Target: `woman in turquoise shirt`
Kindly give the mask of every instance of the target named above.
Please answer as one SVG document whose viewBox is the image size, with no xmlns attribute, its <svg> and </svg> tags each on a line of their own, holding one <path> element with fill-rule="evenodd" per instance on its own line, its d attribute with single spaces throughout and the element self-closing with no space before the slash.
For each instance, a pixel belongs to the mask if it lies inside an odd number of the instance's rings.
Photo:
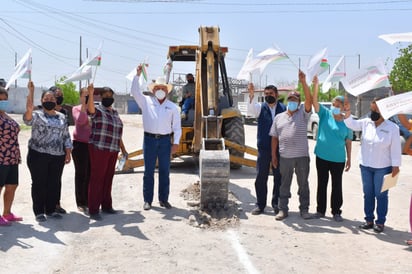
<svg viewBox="0 0 412 274">
<path fill-rule="evenodd" d="M 316 163 L 318 183 L 317 188 L 317 214 L 314 216 L 320 218 L 325 216 L 327 204 L 327 188 L 330 172 L 332 185 L 331 198 L 331 212 L 335 221 L 339 222 L 343 221 L 341 214 L 341 208 L 343 203 L 342 184 L 342 180 L 343 170 L 348 171 L 351 166 L 351 153 L 353 132 L 345 125 L 342 113 L 344 105 L 344 96 L 338 96 L 333 99 L 331 108 L 330 110 L 318 103 L 318 91 L 319 87 L 316 75 L 314 79 L 313 98 L 312 103 L 315 111 L 319 117 L 319 126 L 316 146 L 315 147 Z"/>
</svg>

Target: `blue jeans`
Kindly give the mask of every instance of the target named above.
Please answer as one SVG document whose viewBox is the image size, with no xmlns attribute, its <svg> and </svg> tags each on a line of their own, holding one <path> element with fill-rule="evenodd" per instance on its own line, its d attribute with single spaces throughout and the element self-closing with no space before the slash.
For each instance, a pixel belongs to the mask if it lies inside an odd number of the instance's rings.
<svg viewBox="0 0 412 274">
<path fill-rule="evenodd" d="M 273 177 L 274 184 L 272 194 L 272 207 L 278 207 L 279 192 L 281 183 L 281 177 L 279 168 L 274 168 L 271 163 L 272 158 L 270 149 L 258 149 L 257 166 L 256 165 L 257 172 L 257 176 L 255 182 L 255 186 L 257 201 L 256 205 L 262 210 L 264 210 L 266 206 L 267 200 L 268 185 L 267 183 L 269 175 L 270 167 L 272 167 Z M 278 157 L 279 160 L 279 154 Z"/>
<path fill-rule="evenodd" d="M 388 209 L 388 191 L 381 192 L 383 181 L 383 176 L 392 172 L 392 167 L 378 168 L 367 167 L 360 165 L 363 186 L 364 198 L 364 206 L 365 220 L 368 222 L 373 222 L 375 218 L 374 214 L 375 206 L 375 198 L 376 200 L 376 205 L 377 217 L 376 224 L 384 224 L 386 220 L 386 217 Z"/>
<path fill-rule="evenodd" d="M 171 137 L 165 137 L 157 138 L 146 136 L 144 136 L 143 150 L 144 156 L 144 166 L 143 187 L 143 191 L 144 201 L 151 204 L 153 200 L 154 190 L 154 174 L 156 166 L 156 159 L 158 162 L 158 178 L 159 176 L 158 195 L 159 201 L 168 201 L 170 182 L 169 174 L 170 172 L 171 143 Z"/>
</svg>

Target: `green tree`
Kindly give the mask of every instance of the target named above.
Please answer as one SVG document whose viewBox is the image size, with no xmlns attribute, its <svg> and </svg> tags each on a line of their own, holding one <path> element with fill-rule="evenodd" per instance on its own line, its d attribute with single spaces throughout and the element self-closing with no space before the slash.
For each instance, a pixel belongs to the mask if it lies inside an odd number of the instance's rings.
<svg viewBox="0 0 412 274">
<path fill-rule="evenodd" d="M 400 93 L 412 90 L 412 44 L 407 47 L 399 50 L 399 57 L 395 59 L 393 67 L 389 75 L 389 79 L 392 85 L 392 88 L 395 93 Z"/>
<path fill-rule="evenodd" d="M 69 105 L 77 105 L 79 102 L 79 93 L 80 92 L 76 91 L 76 85 L 73 83 L 72 82 L 63 84 L 63 81 L 67 78 L 65 77 L 61 77 L 58 82 L 55 83 L 56 87 L 57 86 L 62 90 L 64 98 L 64 104 Z"/>
</svg>

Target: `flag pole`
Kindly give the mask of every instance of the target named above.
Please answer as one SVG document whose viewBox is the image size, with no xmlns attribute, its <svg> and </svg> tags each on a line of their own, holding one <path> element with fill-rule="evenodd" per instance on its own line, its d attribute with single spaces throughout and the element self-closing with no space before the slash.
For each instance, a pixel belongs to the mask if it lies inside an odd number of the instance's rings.
<svg viewBox="0 0 412 274">
<path fill-rule="evenodd" d="M 95 79 L 98 66 L 97 65 L 94 73 L 92 84 L 93 83 L 94 84 Z"/>
</svg>

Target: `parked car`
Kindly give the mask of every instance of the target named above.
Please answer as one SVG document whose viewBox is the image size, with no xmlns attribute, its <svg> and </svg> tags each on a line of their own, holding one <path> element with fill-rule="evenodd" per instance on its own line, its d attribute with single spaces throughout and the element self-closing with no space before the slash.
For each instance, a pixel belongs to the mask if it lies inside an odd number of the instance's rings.
<svg viewBox="0 0 412 274">
<path fill-rule="evenodd" d="M 315 111 L 313 107 L 312 108 L 312 112 L 309 118 L 307 126 L 307 135 L 312 137 L 313 140 L 316 140 L 317 138 L 319 122 L 319 117 L 318 115 Z M 361 135 L 361 131 L 356 131 L 354 132 L 353 133 L 353 141 L 358 140 L 360 140 Z M 330 109 L 333 103 L 329 102 L 319 102 L 319 104 L 321 104 L 328 109 Z M 357 119 L 357 116 L 353 116 L 354 119 Z"/>
</svg>

